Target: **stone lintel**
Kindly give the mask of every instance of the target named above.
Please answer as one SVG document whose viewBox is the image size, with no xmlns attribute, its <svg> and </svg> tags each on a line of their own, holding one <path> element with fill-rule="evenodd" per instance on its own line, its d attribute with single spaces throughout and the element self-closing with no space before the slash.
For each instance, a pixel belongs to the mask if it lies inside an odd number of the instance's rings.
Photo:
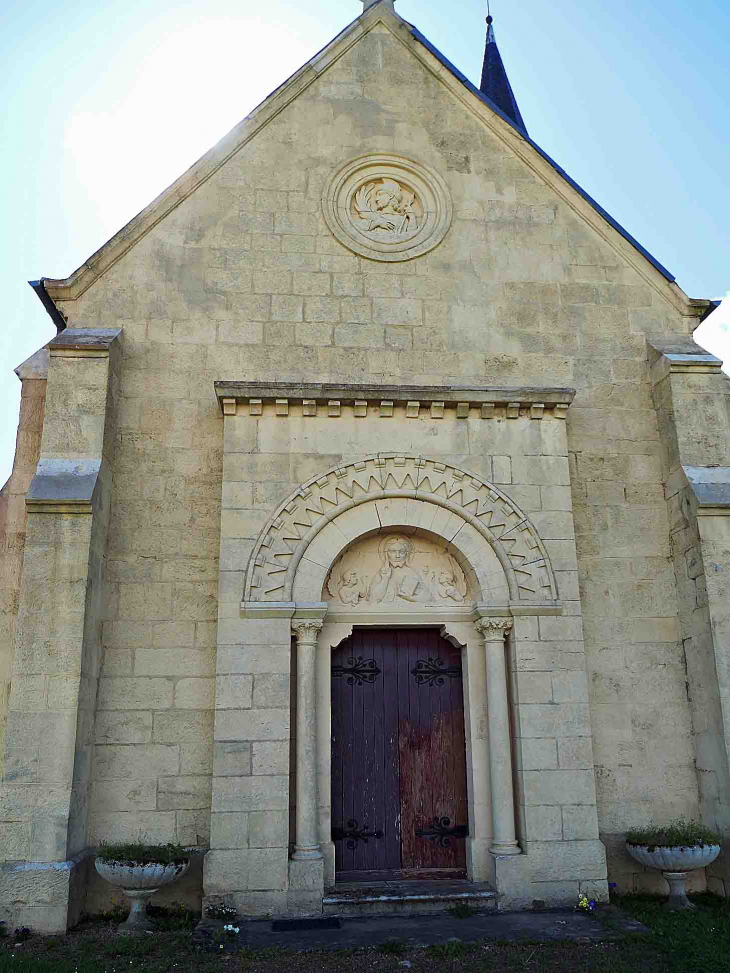
<svg viewBox="0 0 730 973">
<path fill-rule="evenodd" d="M 50 354 L 55 357 L 104 357 L 108 356 L 112 344 L 122 333 L 122 328 L 96 329 L 67 328 L 56 336 L 47 346 Z"/>
<path fill-rule="evenodd" d="M 26 496 L 26 505 L 30 510 L 46 513 L 92 513 L 94 496 L 97 485 L 102 461 L 92 460 L 40 459 Z"/>
<path fill-rule="evenodd" d="M 261 404 L 271 404 L 281 410 L 283 402 L 302 405 L 305 415 L 316 415 L 316 405 L 327 407 L 329 415 L 340 415 L 340 406 L 352 406 L 358 416 L 366 415 L 365 405 L 371 403 L 377 406 L 382 416 L 382 404 L 404 406 L 413 418 L 415 405 L 430 411 L 431 417 L 440 418 L 445 406 L 456 408 L 458 414 L 464 417 L 470 408 L 478 408 L 483 418 L 490 418 L 495 407 L 510 408 L 513 416 L 520 408 L 528 409 L 532 418 L 541 418 L 545 409 L 553 409 L 552 416 L 563 419 L 575 394 L 575 389 L 559 387 L 502 387 L 454 385 L 446 386 L 415 386 L 302 383 L 270 383 L 227 381 L 215 382 L 215 391 L 224 414 L 231 414 L 231 402 L 253 403 L 255 407 L 251 414 L 262 414 Z M 332 409 L 332 402 L 338 403 L 337 411 Z"/>
<path fill-rule="evenodd" d="M 438 607 L 414 606 L 412 610 L 396 611 L 389 610 L 361 612 L 331 610 L 327 612 L 326 619 L 327 624 L 360 625 L 364 624 L 388 627 L 437 625 L 455 622 L 460 623 L 471 621 L 471 607 Z M 501 612 L 506 615 L 509 611 L 505 609 Z"/>
<path fill-rule="evenodd" d="M 516 616 L 563 615 L 563 609 L 561 600 L 545 600 L 547 601 L 535 602 L 523 601 L 510 602 L 509 611 L 512 616 Z"/>
<path fill-rule="evenodd" d="M 241 616 L 245 618 L 291 618 L 295 616 L 299 619 L 322 619 L 328 614 L 329 606 L 327 602 L 303 603 L 287 602 L 241 601 Z"/>
<path fill-rule="evenodd" d="M 330 603 L 324 602 L 304 603 L 298 602 L 295 607 L 294 620 L 304 620 L 309 619 L 316 620 L 320 620 L 324 619 L 328 612 Z"/>
<path fill-rule="evenodd" d="M 730 516 L 730 467 L 700 467 L 682 466 L 684 474 L 697 502 L 697 516 Z"/>
<path fill-rule="evenodd" d="M 292 618 L 297 607 L 294 602 L 263 602 L 241 601 L 241 615 L 245 618 Z"/>
</svg>

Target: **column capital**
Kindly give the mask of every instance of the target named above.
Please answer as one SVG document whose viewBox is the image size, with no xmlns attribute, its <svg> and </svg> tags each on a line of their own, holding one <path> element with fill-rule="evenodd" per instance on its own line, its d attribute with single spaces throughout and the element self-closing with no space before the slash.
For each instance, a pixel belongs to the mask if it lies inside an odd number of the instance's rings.
<svg viewBox="0 0 730 973">
<path fill-rule="evenodd" d="M 323 620 L 314 618 L 292 618 L 291 625 L 292 629 L 296 636 L 298 642 L 305 643 L 315 643 L 319 633 L 323 627 Z"/>
<path fill-rule="evenodd" d="M 483 637 L 487 641 L 503 641 L 511 629 L 513 624 L 513 618 L 484 616 L 475 619 L 474 623 L 477 630 Z"/>
</svg>

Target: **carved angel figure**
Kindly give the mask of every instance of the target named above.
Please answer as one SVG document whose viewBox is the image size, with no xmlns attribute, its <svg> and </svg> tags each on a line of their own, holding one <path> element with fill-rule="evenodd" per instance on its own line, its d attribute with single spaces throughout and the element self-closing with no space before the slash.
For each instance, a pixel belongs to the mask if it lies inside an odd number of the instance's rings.
<svg viewBox="0 0 730 973">
<path fill-rule="evenodd" d="M 383 179 L 379 182 L 372 182 L 364 185 L 355 193 L 354 206 L 363 230 L 368 232 L 381 229 L 400 236 L 418 229 L 417 216 L 413 209 L 416 194 L 404 190 L 395 180 Z"/>
<path fill-rule="evenodd" d="M 451 556 L 447 554 L 448 567 L 445 567 L 440 571 L 437 583 L 437 589 L 442 598 L 452 600 L 459 603 L 463 602 L 466 594 L 466 583 L 462 572 L 458 569 L 456 564 Z"/>
<path fill-rule="evenodd" d="M 352 606 L 357 605 L 359 601 L 367 599 L 367 576 L 361 580 L 356 571 L 347 571 L 342 574 L 337 590 L 341 603 Z"/>
</svg>

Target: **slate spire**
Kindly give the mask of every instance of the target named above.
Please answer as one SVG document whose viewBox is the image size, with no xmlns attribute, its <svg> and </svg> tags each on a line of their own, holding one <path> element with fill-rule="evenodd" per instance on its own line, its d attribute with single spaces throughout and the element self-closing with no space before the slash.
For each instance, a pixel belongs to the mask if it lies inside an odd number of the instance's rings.
<svg viewBox="0 0 730 973">
<path fill-rule="evenodd" d="M 504 67 L 495 38 L 492 15 L 488 15 L 486 19 L 487 23 L 487 31 L 485 51 L 480 89 L 517 127 L 527 134 L 525 126 Z"/>
</svg>

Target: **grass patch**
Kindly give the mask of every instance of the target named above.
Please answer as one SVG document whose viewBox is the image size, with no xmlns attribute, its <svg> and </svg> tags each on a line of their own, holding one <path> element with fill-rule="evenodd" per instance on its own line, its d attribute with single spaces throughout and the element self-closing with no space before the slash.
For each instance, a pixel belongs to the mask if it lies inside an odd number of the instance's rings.
<svg viewBox="0 0 730 973">
<path fill-rule="evenodd" d="M 469 953 L 480 947 L 454 940 L 450 940 L 445 943 L 436 945 L 429 947 L 427 951 L 430 955 L 443 960 L 450 960 L 463 959 Z"/>
<path fill-rule="evenodd" d="M 43 937 L 35 935 L 18 947 L 12 936 L 0 941 L 0 973 L 188 973 L 330 973 L 400 973 L 399 963 L 407 958 L 412 973 L 561 973 L 576 970 L 582 973 L 730 973 L 730 907 L 725 901 L 708 895 L 694 897 L 698 910 L 686 913 L 664 913 L 661 899 L 626 895 L 616 900 L 621 910 L 649 926 L 649 935 L 622 935 L 608 921 L 606 933 L 618 937 L 608 941 L 506 943 L 494 942 L 469 943 L 453 940 L 423 949 L 412 948 L 402 939 L 393 939 L 374 947 L 323 952 L 299 953 L 292 949 L 268 948 L 221 954 L 203 952 L 193 943 L 189 916 L 184 909 L 162 910 L 154 919 L 159 931 L 153 935 L 118 937 L 116 921 L 85 922 L 66 936 Z M 440 918 L 433 916 L 435 928 Z"/>
<path fill-rule="evenodd" d="M 401 940 L 393 938 L 388 940 L 376 947 L 377 951 L 386 955 L 399 956 L 403 956 L 407 951 L 407 945 Z"/>
<path fill-rule="evenodd" d="M 466 902 L 457 902 L 450 906 L 448 910 L 449 914 L 454 918 L 461 919 L 469 918 L 476 915 L 476 910 Z"/>
<path fill-rule="evenodd" d="M 667 964 L 665 969 L 674 973 L 730 973 L 730 901 L 707 893 L 691 896 L 691 901 L 698 907 L 692 911 L 669 912 L 663 909 L 664 898 L 641 896 L 616 896 L 616 901 L 620 908 L 649 927 L 651 933 L 644 938 L 664 955 Z"/>
</svg>

